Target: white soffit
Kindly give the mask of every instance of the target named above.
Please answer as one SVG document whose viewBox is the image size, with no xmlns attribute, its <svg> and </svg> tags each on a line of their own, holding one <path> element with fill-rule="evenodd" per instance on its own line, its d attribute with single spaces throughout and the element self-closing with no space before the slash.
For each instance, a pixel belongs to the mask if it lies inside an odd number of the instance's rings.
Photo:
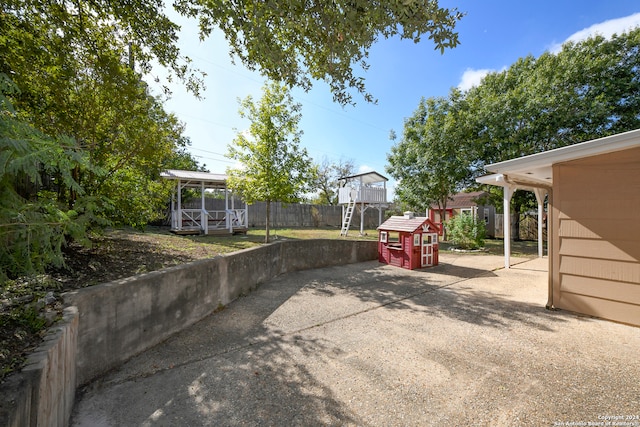
<svg viewBox="0 0 640 427">
<path fill-rule="evenodd" d="M 552 165 L 559 163 L 605 154 L 640 146 L 640 129 L 593 140 L 510 160 L 487 165 L 486 169 L 491 172 L 526 182 L 548 186 L 552 185 Z M 493 185 L 501 185 L 494 182 Z"/>
<path fill-rule="evenodd" d="M 185 182 L 186 186 L 191 186 L 196 187 L 204 183 L 205 186 L 209 186 L 215 188 L 225 188 L 227 176 L 224 174 L 217 174 L 205 172 L 178 170 L 166 170 L 160 174 L 161 177 L 166 179 L 179 180 Z"/>
<path fill-rule="evenodd" d="M 343 180 L 348 181 L 357 179 L 362 181 L 362 183 L 367 184 L 385 182 L 389 179 L 374 171 L 367 172 L 358 174 L 339 178 L 339 180 Z"/>
</svg>

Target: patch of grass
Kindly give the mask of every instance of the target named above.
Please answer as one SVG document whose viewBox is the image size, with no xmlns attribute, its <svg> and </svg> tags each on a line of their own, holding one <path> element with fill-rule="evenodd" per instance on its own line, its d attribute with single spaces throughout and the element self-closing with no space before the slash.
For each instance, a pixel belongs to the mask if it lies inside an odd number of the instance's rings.
<svg viewBox="0 0 640 427">
<path fill-rule="evenodd" d="M 537 241 L 511 241 L 511 255 L 515 257 L 524 257 L 537 256 L 538 252 L 538 246 Z M 477 253 L 504 256 L 504 243 L 502 239 L 485 239 L 483 251 Z M 439 242 L 439 249 L 442 251 L 449 251 L 455 246 L 449 242 Z M 546 255 L 546 243 L 545 241 L 544 252 Z"/>
<path fill-rule="evenodd" d="M 231 236 L 223 235 L 179 236 L 173 236 L 187 241 L 191 243 L 177 243 L 182 247 L 179 249 L 185 249 L 189 244 L 196 245 L 190 247 L 194 248 L 201 244 L 209 250 L 214 249 L 220 253 L 226 253 L 257 246 L 264 244 L 266 231 L 262 228 L 254 228 L 248 230 L 247 234 L 239 234 Z M 274 242 L 282 240 L 325 239 L 371 240 L 377 240 L 377 231 L 374 229 L 365 230 L 364 235 L 360 236 L 359 230 L 350 230 L 347 237 L 340 236 L 340 229 L 336 228 L 278 228 L 270 230 L 270 241 Z M 171 243 L 167 242 L 166 245 L 176 245 L 175 240 Z"/>
<path fill-rule="evenodd" d="M 361 237 L 359 230 L 350 229 L 348 235 L 344 237 L 340 235 L 340 228 L 277 228 L 270 230 L 270 237 L 272 240 L 293 239 L 337 239 L 360 240 L 377 240 L 378 235 L 376 229 L 370 229 L 364 230 L 364 235 Z M 260 242 L 264 242 L 265 233 L 265 229 L 250 229 L 247 236 L 258 238 Z"/>
</svg>

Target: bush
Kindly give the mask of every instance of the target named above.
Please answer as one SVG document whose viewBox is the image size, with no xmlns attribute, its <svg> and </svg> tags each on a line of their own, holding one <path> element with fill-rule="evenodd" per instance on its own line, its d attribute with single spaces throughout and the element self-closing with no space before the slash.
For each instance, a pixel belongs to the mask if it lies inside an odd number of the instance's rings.
<svg viewBox="0 0 640 427">
<path fill-rule="evenodd" d="M 448 232 L 449 240 L 457 247 L 464 249 L 477 249 L 484 246 L 484 241 L 486 234 L 486 230 L 484 222 L 478 220 L 471 215 L 465 214 L 460 214 L 447 221 L 446 225 Z"/>
</svg>

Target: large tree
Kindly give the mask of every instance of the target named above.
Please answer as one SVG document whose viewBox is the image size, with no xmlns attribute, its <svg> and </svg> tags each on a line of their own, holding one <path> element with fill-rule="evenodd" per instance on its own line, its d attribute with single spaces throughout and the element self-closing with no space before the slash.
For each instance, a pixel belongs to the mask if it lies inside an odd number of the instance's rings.
<svg viewBox="0 0 640 427">
<path fill-rule="evenodd" d="M 8 96 L 17 93 L 16 85 L 4 74 L 0 72 L 0 283 L 7 279 L 41 271 L 50 264 L 61 265 L 63 261 L 61 249 L 67 237 L 83 238 L 88 215 L 79 216 L 80 211 L 90 212 L 92 200 L 86 197 L 72 209 L 57 201 L 56 191 L 73 191 L 81 195 L 83 191 L 71 171 L 87 167 L 88 160 L 73 140 L 65 137 L 51 138 L 19 118 Z"/>
<path fill-rule="evenodd" d="M 453 89 L 448 97 L 422 99 L 413 115 L 405 120 L 402 139 L 392 147 L 391 152 L 387 157 L 388 163 L 387 172 L 398 181 L 396 188 L 396 195 L 400 201 L 418 210 L 424 211 L 433 203 L 438 203 L 442 219 L 450 197 L 462 188 L 470 175 L 470 159 L 465 149 L 464 133 L 462 128 L 458 125 L 463 103 L 461 93 Z"/>
<path fill-rule="evenodd" d="M 468 114 L 459 126 L 469 129 L 467 142 L 475 160 L 472 169 L 476 175 L 485 174 L 484 165 L 565 146 L 634 129 L 640 128 L 640 28 L 607 39 L 598 35 L 578 43 L 568 43 L 557 53 L 547 52 L 536 58 L 531 55 L 521 58 L 504 71 L 488 74 L 480 85 L 470 90 L 465 97 Z M 532 192 L 517 191 L 512 200 L 513 212 L 517 214 L 536 205 Z M 501 191 L 491 185 L 487 190 L 491 192 Z"/>
<path fill-rule="evenodd" d="M 301 105 L 295 102 L 285 85 L 275 82 L 264 85 L 262 98 L 256 103 L 250 95 L 241 102 L 240 115 L 249 119 L 251 123 L 248 132 L 239 132 L 233 142 L 228 148 L 228 157 L 240 163 L 241 167 L 227 169 L 228 185 L 231 189 L 237 191 L 246 202 L 250 204 L 256 201 L 266 201 L 266 229 L 265 242 L 269 243 L 270 223 L 270 202 L 280 201 L 286 203 L 295 203 L 300 201 L 306 192 L 310 190 L 316 177 L 316 169 L 304 148 L 300 148 L 300 140 L 302 133 L 298 128 Z"/>
<path fill-rule="evenodd" d="M 159 182 L 159 171 L 184 157 L 184 149 L 190 142 L 182 136 L 183 126 L 174 116 L 165 112 L 161 100 L 150 95 L 147 86 L 141 79 L 141 72 L 148 70 L 151 59 L 166 65 L 195 90 L 199 84 L 180 62 L 175 33 L 178 28 L 165 17 L 156 13 L 158 2 L 141 2 L 134 7 L 117 2 L 86 2 L 26 0 L 21 2 L 10 0 L 0 8 L 0 70 L 12 76 L 19 90 L 11 96 L 19 116 L 47 136 L 65 135 L 72 139 L 87 156 L 92 169 L 74 168 L 74 177 L 88 195 L 98 197 L 105 202 L 99 206 L 104 217 L 121 224 L 142 225 L 158 216 L 168 196 L 167 183 Z M 58 191 L 58 200 L 73 208 L 77 202 L 77 190 Z"/>
<path fill-rule="evenodd" d="M 528 56 L 518 60 L 506 70 L 490 74 L 484 78 L 481 84 L 467 92 L 465 101 L 473 112 L 466 124 L 475 130 L 473 141 L 478 162 L 477 173 L 483 173 L 484 164 L 544 151 L 634 129 L 640 127 L 640 28 L 607 39 L 599 35 L 579 43 L 567 43 L 559 53 L 545 53 L 538 57 Z"/>
<path fill-rule="evenodd" d="M 237 57 L 247 68 L 260 70 L 267 78 L 309 90 L 314 79 L 327 81 L 336 101 L 342 104 L 353 103 L 353 98 L 349 91 L 354 90 L 363 95 L 367 101 L 374 101 L 373 96 L 366 91 L 363 77 L 358 75 L 358 70 L 368 70 L 367 58 L 370 48 L 380 37 L 389 38 L 395 36 L 419 43 L 425 35 L 441 51 L 458 45 L 458 35 L 454 30 L 456 24 L 463 14 L 454 9 L 441 8 L 436 0 L 382 0 L 319 0 L 241 1 L 176 0 L 176 8 L 182 13 L 199 18 L 202 38 L 215 29 L 221 29 L 230 45 L 232 57 Z"/>
<path fill-rule="evenodd" d="M 60 247 L 70 239 L 83 240 L 85 226 L 104 225 L 109 222 L 142 225 L 161 214 L 169 194 L 168 184 L 158 180 L 159 170 L 177 164 L 194 164 L 184 150 L 189 141 L 182 136 L 182 126 L 174 116 L 164 111 L 161 100 L 150 95 L 142 78 L 153 60 L 168 67 L 173 78 L 181 78 L 196 93 L 200 84 L 180 57 L 176 44 L 177 27 L 157 11 L 162 2 L 149 1 L 132 4 L 99 0 L 88 2 L 60 0 L 7 0 L 0 5 L 0 75 L 4 77 L 2 92 L 4 96 L 3 113 L 11 125 L 2 127 L 0 151 L 11 160 L 12 167 L 4 169 L 3 185 L 14 185 L 10 207 L 0 212 L 3 242 L 16 259 L 34 260 L 21 265 L 25 274 L 40 271 L 50 262 L 57 263 L 61 258 Z M 2 266 L 13 275 L 20 275 L 19 267 Z M 39 220 L 37 213 L 55 217 L 47 221 Z M 43 222 L 50 227 L 39 227 Z"/>
</svg>

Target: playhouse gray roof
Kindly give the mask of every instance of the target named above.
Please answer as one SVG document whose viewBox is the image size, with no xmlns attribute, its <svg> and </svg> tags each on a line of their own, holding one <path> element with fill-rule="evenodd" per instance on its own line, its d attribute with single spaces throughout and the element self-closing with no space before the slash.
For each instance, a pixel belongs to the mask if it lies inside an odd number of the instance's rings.
<svg viewBox="0 0 640 427">
<path fill-rule="evenodd" d="M 426 217 L 418 217 L 408 218 L 404 216 L 392 216 L 389 218 L 378 227 L 379 230 L 389 230 L 394 231 L 413 232 L 420 228 L 428 218 Z"/>
</svg>

